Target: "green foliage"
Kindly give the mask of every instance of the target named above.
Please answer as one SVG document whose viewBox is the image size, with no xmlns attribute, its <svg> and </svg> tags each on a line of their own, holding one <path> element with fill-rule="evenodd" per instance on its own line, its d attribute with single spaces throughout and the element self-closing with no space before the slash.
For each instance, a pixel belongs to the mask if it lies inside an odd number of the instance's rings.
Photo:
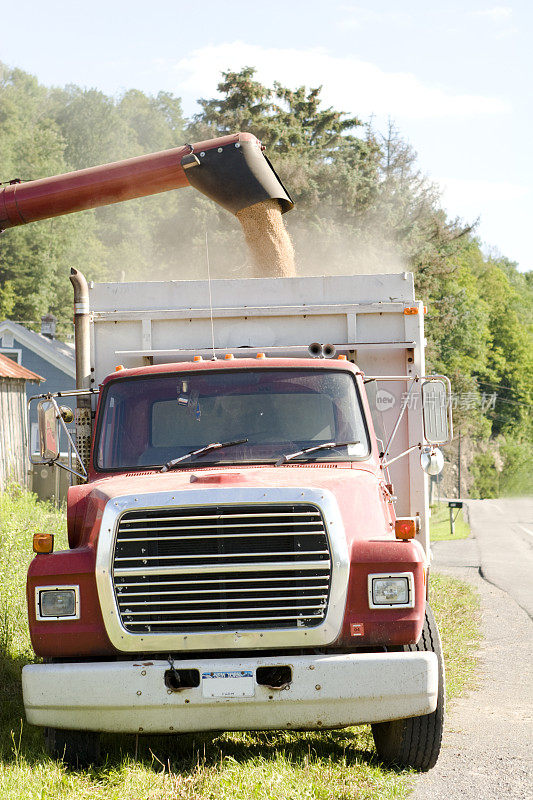
<svg viewBox="0 0 533 800">
<path fill-rule="evenodd" d="M 495 461 L 495 457 L 493 452 L 488 452 L 475 453 L 470 469 L 471 474 L 474 482 L 473 487 L 470 493 L 472 497 L 483 499 L 499 497 L 499 476 Z"/>
<path fill-rule="evenodd" d="M 500 447 L 500 454 L 503 459 L 503 465 L 499 477 L 499 494 L 506 496 L 514 496 L 531 494 L 533 455 L 533 441 L 523 435 L 520 440 L 507 438 Z"/>
<path fill-rule="evenodd" d="M 456 397 L 455 426 L 466 440 L 475 442 L 470 481 L 475 495 L 525 489 L 533 432 L 530 410 L 533 393 L 533 278 L 504 258 L 485 257 L 471 227 L 447 217 L 440 205 L 438 188 L 418 170 L 416 154 L 392 123 L 383 135 L 356 117 L 322 104 L 320 87 L 289 89 L 277 81 L 270 88 L 256 80 L 254 67 L 222 73 L 218 97 L 199 100 L 200 112 L 191 120 L 184 119 L 179 98 L 161 91 L 155 98 L 133 88 L 114 99 L 96 90 L 71 87 L 48 89 L 27 73 L 0 65 L 0 180 L 19 177 L 26 180 L 134 156 L 244 129 L 258 135 L 298 205 L 298 212 L 285 217 L 296 251 L 300 274 L 341 274 L 413 270 L 419 296 L 427 303 L 428 368 L 450 375 Z M 72 264 L 95 280 L 201 278 L 206 276 L 206 231 L 212 276 L 243 277 L 251 274 L 237 220 L 202 196 L 189 191 L 166 193 L 13 229 L 0 237 L 0 315 L 33 324 L 49 309 L 59 317 L 63 334 L 71 329 L 70 286 L 66 278 Z"/>
<path fill-rule="evenodd" d="M 533 401 L 533 355 L 531 330 L 527 330 L 526 323 L 530 320 L 533 307 L 531 291 L 511 263 L 505 260 L 489 261 L 480 276 L 480 294 L 489 307 L 488 322 L 490 346 L 483 371 L 479 370 L 480 379 L 498 390 L 498 402 L 491 417 L 493 435 L 506 434 L 518 431 L 533 433 L 531 421 L 531 405 Z"/>
<path fill-rule="evenodd" d="M 33 326 L 50 309 L 64 325 L 70 317 L 68 284 L 65 278 L 72 263 L 87 271 L 91 277 L 99 277 L 101 264 L 101 246 L 95 235 L 91 215 L 84 215 L 44 221 L 33 226 L 16 228 L 0 238 L 0 305 L 4 314 Z M 35 179 L 67 171 L 71 167 L 65 157 L 66 143 L 58 121 L 52 114 L 51 92 L 38 84 L 35 78 L 19 70 L 9 70 L 0 64 L 0 162 L 2 166 L 1 180 L 19 178 L 23 180 Z"/>
</svg>

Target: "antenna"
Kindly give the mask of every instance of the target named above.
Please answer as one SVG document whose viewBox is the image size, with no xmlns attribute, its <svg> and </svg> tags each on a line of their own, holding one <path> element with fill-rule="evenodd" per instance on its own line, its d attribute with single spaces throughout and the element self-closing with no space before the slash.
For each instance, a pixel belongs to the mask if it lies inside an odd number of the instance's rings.
<svg viewBox="0 0 533 800">
<path fill-rule="evenodd" d="M 208 233 L 206 228 L 205 234 L 206 254 L 206 259 L 208 280 L 209 302 L 210 312 L 211 334 L 211 340 L 213 354 L 212 358 L 213 362 L 217 360 L 215 349 L 214 328 L 213 313 L 212 296 L 211 287 L 210 264 L 209 258 L 208 237 Z"/>
</svg>

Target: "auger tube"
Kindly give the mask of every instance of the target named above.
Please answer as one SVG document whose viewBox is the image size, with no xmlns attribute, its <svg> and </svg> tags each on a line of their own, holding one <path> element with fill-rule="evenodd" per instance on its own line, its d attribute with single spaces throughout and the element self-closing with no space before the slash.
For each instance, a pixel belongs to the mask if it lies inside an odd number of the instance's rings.
<svg viewBox="0 0 533 800">
<path fill-rule="evenodd" d="M 236 133 L 143 156 L 27 182 L 13 182 L 0 190 L 0 230 L 24 224 L 184 187 L 191 185 L 234 214 L 245 208 L 268 199 L 277 199 L 283 213 L 293 207 L 293 202 L 263 152 L 263 147 L 257 138 L 249 133 Z"/>
</svg>

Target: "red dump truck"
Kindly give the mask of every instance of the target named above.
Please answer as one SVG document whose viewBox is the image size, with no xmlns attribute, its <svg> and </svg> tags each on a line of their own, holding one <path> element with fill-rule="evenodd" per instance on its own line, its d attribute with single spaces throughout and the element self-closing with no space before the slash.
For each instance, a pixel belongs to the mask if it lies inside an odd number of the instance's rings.
<svg viewBox="0 0 533 800">
<path fill-rule="evenodd" d="M 428 603 L 429 566 L 427 477 L 443 468 L 439 446 L 451 437 L 448 379 L 424 373 L 424 306 L 415 299 L 411 273 L 343 277 L 88 284 L 74 269 L 78 403 L 74 431 L 60 395 L 38 396 L 41 462 L 56 463 L 61 428 L 71 440 L 70 467 L 77 481 L 68 494 L 68 551 L 54 552 L 51 534 L 37 533 L 26 587 L 33 650 L 43 661 L 23 667 L 23 693 L 28 722 L 43 727 L 50 753 L 78 765 L 98 759 L 100 732 L 173 733 L 213 730 L 332 729 L 370 722 L 380 760 L 425 771 L 435 764 L 440 748 L 444 708 L 444 672 L 438 631 Z M 4 227 L 172 187 L 154 164 L 174 152 L 173 170 L 201 175 L 200 188 L 232 211 L 274 196 L 286 210 L 292 204 L 253 137 L 238 136 L 37 182 L 14 185 L 9 197 L 0 198 Z M 130 177 L 139 164 L 146 169 L 142 192 Z M 92 200 L 87 186 L 99 184 Z"/>
</svg>

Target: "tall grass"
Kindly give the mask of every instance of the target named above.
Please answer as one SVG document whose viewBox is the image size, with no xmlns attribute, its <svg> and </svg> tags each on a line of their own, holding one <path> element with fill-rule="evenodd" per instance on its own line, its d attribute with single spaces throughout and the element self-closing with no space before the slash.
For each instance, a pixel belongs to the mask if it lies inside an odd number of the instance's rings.
<svg viewBox="0 0 533 800">
<path fill-rule="evenodd" d="M 23 718 L 21 686 L 21 670 L 23 665 L 34 659 L 28 632 L 25 584 L 28 566 L 34 555 L 32 549 L 33 534 L 37 532 L 51 532 L 55 534 L 60 548 L 66 546 L 66 528 L 65 515 L 49 504 L 37 502 L 35 496 L 23 490 L 16 484 L 12 484 L 5 493 L 0 493 L 0 619 L 1 623 L 0 636 L 0 757 L 13 750 L 13 735 L 19 736 Z M 28 741 L 41 742 L 41 732 L 24 725 L 24 734 L 20 746 L 25 747 Z"/>
<path fill-rule="evenodd" d="M 447 503 L 442 502 L 431 507 L 430 530 L 430 538 L 432 542 L 447 540 L 457 540 L 467 538 L 470 534 L 470 528 L 464 517 L 462 509 L 452 509 L 454 521 L 454 535 L 450 531 L 450 511 Z"/>
<path fill-rule="evenodd" d="M 375 758 L 369 726 L 338 731 L 308 732 L 215 733 L 166 737 L 105 736 L 103 743 L 108 758 L 101 767 L 71 772 L 45 754 L 41 730 L 25 723 L 19 675 L 24 664 L 34 659 L 27 631 L 25 575 L 32 556 L 32 533 L 50 531 L 56 534 L 57 549 L 66 547 L 65 514 L 15 487 L 0 496 L 0 612 L 3 625 L 0 642 L 0 799 L 5 800 L 246 800 L 394 800 L 407 797 L 411 773 L 384 769 Z M 467 684 L 474 665 L 473 650 L 476 640 L 475 615 L 476 599 L 469 588 L 456 581 L 435 576 L 432 585 L 432 604 L 440 621 L 448 668 L 448 682 L 454 694 Z"/>
</svg>

